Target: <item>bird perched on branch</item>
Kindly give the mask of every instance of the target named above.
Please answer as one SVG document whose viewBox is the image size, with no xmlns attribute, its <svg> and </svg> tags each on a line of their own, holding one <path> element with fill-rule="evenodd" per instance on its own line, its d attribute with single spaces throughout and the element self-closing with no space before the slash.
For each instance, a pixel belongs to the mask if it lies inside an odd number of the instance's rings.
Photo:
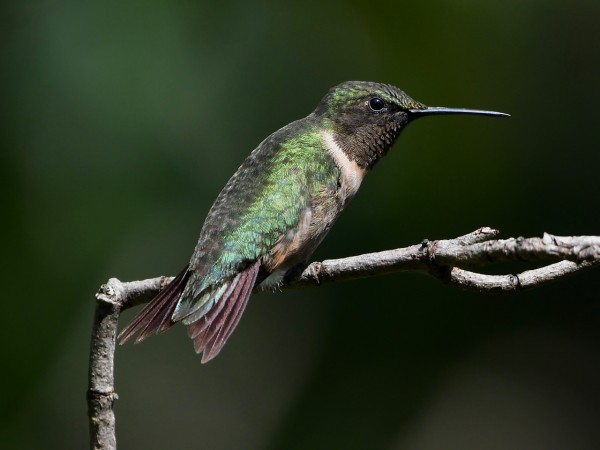
<svg viewBox="0 0 600 450">
<path fill-rule="evenodd" d="M 189 264 L 169 285 L 144 307 L 120 333 L 120 342 L 124 343 L 137 334 L 136 342 L 166 330 L 179 321 L 186 326 L 196 352 L 202 354 L 202 362 L 207 362 L 217 355 L 236 327 L 254 288 L 273 288 L 300 271 L 357 191 L 364 177 L 379 159 L 387 153 L 401 132 L 412 121 L 423 116 L 445 114 L 472 114 L 492 116 L 507 116 L 502 113 L 480 110 L 428 107 L 414 100 L 393 85 L 355 81 L 342 83 L 330 89 L 313 112 L 306 117 L 291 123 L 266 138 L 245 160 L 220 193 L 209 212 Z"/>
</svg>

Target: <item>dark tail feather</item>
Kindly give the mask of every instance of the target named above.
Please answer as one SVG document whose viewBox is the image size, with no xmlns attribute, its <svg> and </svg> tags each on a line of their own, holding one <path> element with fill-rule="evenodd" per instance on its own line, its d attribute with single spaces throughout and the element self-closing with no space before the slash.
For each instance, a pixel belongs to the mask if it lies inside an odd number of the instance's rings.
<svg viewBox="0 0 600 450">
<path fill-rule="evenodd" d="M 145 339 L 152 334 L 157 334 L 166 331 L 172 324 L 171 317 L 185 287 L 191 273 L 186 268 L 170 282 L 168 286 L 150 301 L 129 323 L 118 335 L 119 343 L 123 344 L 139 333 L 135 341 L 137 343 Z"/>
<path fill-rule="evenodd" d="M 217 339 L 224 332 L 226 320 L 232 316 L 237 305 L 243 302 L 242 293 L 245 286 L 248 282 L 248 273 L 245 272 L 240 275 L 232 294 L 220 312 L 215 315 L 214 319 L 200 336 L 195 340 L 195 348 L 199 348 L 203 353 L 202 362 L 209 361 L 208 353 L 214 346 Z M 223 343 L 219 349 L 223 347 Z"/>
<path fill-rule="evenodd" d="M 256 277 L 255 273 L 253 277 L 249 276 L 240 293 L 239 299 L 235 304 L 230 314 L 226 317 L 223 325 L 217 336 L 216 340 L 208 345 L 203 355 L 208 361 L 218 354 L 225 343 L 236 327 L 244 311 L 253 288 Z"/>
<path fill-rule="evenodd" d="M 194 347 L 197 353 L 203 352 L 202 363 L 208 362 L 218 354 L 234 330 L 244 310 L 256 281 L 260 266 L 260 261 L 255 261 L 231 281 L 232 286 L 227 289 L 210 312 L 205 316 L 188 326 L 188 333 L 194 341 Z"/>
<path fill-rule="evenodd" d="M 222 310 L 237 284 L 235 277 L 233 282 L 229 283 L 228 287 L 219 300 L 207 314 L 195 322 L 191 323 L 188 327 L 188 335 L 194 342 L 201 333 L 205 332 Z M 195 350 L 198 353 L 202 350 Z M 237 276 L 239 279 L 240 275 Z"/>
<path fill-rule="evenodd" d="M 206 318 L 206 322 L 202 325 L 201 332 L 197 334 L 194 344 L 197 353 L 202 352 L 206 345 L 222 328 L 225 318 L 229 316 L 234 306 L 248 275 L 247 272 L 242 272 L 235 277 L 231 283 L 231 288 L 227 289 L 226 296 L 224 295 L 221 302 L 220 300 L 215 307 Z"/>
</svg>

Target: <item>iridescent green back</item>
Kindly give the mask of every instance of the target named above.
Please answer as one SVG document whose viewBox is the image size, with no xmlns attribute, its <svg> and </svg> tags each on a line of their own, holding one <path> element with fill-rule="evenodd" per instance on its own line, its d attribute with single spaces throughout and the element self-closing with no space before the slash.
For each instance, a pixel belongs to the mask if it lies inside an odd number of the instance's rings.
<svg viewBox="0 0 600 450">
<path fill-rule="evenodd" d="M 196 251 L 190 265 L 190 270 L 196 270 L 183 297 L 196 296 L 206 288 L 220 283 L 240 271 L 251 262 L 266 254 L 283 234 L 296 227 L 304 210 L 309 207 L 310 199 L 325 189 L 335 189 L 339 176 L 339 170 L 329 155 L 322 147 L 320 131 L 310 117 L 289 125 L 270 136 L 249 156 L 223 189 L 210 211 L 204 224 Z M 297 128 L 300 123 L 309 126 L 299 134 Z"/>
</svg>

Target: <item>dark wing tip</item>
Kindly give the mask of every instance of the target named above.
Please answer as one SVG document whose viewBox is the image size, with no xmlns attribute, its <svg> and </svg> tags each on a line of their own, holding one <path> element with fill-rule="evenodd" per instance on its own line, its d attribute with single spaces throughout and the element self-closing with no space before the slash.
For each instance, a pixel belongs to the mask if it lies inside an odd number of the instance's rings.
<svg viewBox="0 0 600 450">
<path fill-rule="evenodd" d="M 181 272 L 138 313 L 119 334 L 117 338 L 120 345 L 125 343 L 138 334 L 134 342 L 139 343 L 151 335 L 161 333 L 165 331 L 172 326 L 171 317 L 191 274 L 186 268 Z"/>
<path fill-rule="evenodd" d="M 214 307 L 202 318 L 188 325 L 188 333 L 193 340 L 196 353 L 202 353 L 201 363 L 205 363 L 217 356 L 235 329 L 243 313 L 257 278 L 261 262 L 255 261 L 231 280 L 231 284 L 217 301 Z"/>
</svg>

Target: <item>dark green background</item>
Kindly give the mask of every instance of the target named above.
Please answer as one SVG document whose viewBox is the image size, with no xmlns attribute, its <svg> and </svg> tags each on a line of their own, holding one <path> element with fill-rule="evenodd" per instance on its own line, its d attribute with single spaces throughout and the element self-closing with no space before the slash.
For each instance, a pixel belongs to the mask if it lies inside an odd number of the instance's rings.
<svg viewBox="0 0 600 450">
<path fill-rule="evenodd" d="M 210 204 L 245 156 L 270 132 L 310 112 L 330 86 L 350 78 L 394 83 L 425 104 L 495 109 L 513 115 L 508 121 L 466 116 L 429 118 L 412 124 L 375 170 L 314 258 L 340 257 L 463 234 L 485 225 L 500 228 L 504 236 L 599 234 L 600 3 L 596 1 L 345 1 L 324 2 L 92 1 L 10 1 L 2 5 L 1 84 L 3 274 L 2 375 L 0 447 L 4 449 L 79 449 L 87 447 L 86 389 L 87 355 L 96 288 L 110 277 L 131 280 L 176 273 L 187 262 Z M 120 347 L 115 358 L 119 447 L 129 449 L 576 449 L 597 448 L 600 437 L 600 286 L 597 269 L 525 294 L 503 297 L 466 294 L 422 275 L 404 274 L 253 298 L 236 333 L 216 360 L 203 367 L 181 327 L 141 345 Z M 505 266 L 497 270 L 519 270 L 529 266 Z"/>
</svg>

